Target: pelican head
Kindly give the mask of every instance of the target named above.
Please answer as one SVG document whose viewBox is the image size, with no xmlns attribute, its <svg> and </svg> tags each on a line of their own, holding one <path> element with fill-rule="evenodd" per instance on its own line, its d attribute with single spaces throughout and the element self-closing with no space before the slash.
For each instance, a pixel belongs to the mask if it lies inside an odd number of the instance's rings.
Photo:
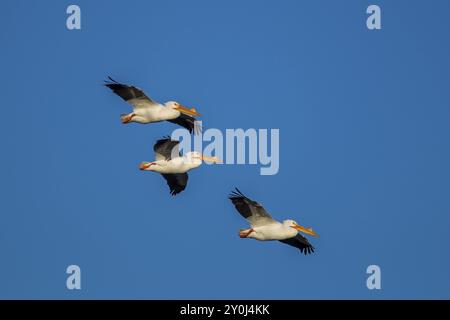
<svg viewBox="0 0 450 320">
<path fill-rule="evenodd" d="M 201 114 L 197 113 L 196 109 L 194 108 L 188 108 L 182 105 L 177 102 L 173 101 L 170 101 L 165 103 L 165 106 L 172 109 L 179 111 L 179 112 L 190 116 L 197 117 L 201 116 Z"/>
<path fill-rule="evenodd" d="M 313 228 L 307 228 L 300 225 L 295 221 L 290 219 L 283 221 L 283 225 L 294 229 L 300 232 L 313 236 L 318 237 L 318 235 L 311 229 Z"/>
</svg>

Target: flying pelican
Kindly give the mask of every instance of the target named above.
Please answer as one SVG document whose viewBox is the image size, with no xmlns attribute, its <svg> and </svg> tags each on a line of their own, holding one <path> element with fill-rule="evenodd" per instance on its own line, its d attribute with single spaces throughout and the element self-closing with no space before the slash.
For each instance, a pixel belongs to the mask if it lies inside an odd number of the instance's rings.
<svg viewBox="0 0 450 320">
<path fill-rule="evenodd" d="M 110 89 L 133 107 L 133 112 L 121 116 L 121 120 L 124 124 L 132 122 L 142 123 L 143 124 L 163 121 L 165 120 L 179 125 L 189 130 L 190 133 L 194 132 L 197 133 L 199 129 L 199 126 L 195 125 L 195 117 L 202 116 L 193 108 L 189 109 L 174 101 L 170 101 L 163 104 L 156 102 L 150 98 L 139 88 L 119 83 L 110 77 L 108 77 L 109 81 L 105 81 L 105 86 Z"/>
<path fill-rule="evenodd" d="M 306 255 L 314 252 L 314 248 L 305 237 L 299 234 L 299 231 L 312 236 L 319 236 L 310 228 L 306 228 L 298 224 L 293 220 L 285 220 L 281 223 L 273 219 L 269 213 L 264 208 L 261 204 L 248 198 L 242 194 L 240 190 L 237 188 L 228 196 L 239 213 L 250 222 L 251 228 L 240 230 L 239 235 L 242 238 L 252 238 L 263 241 L 274 240 L 278 240 L 283 243 L 293 246 L 297 248 Z"/>
<path fill-rule="evenodd" d="M 215 163 L 221 162 L 218 158 L 205 156 L 198 152 L 189 152 L 182 156 L 179 150 L 179 141 L 173 140 L 169 137 L 167 137 L 157 141 L 154 146 L 153 149 L 155 153 L 155 162 L 143 162 L 139 165 L 141 170 L 159 172 L 165 179 L 170 189 L 170 193 L 175 196 L 186 188 L 188 177 L 187 171 L 199 167 L 202 163 L 202 161 L 207 161 Z"/>
</svg>

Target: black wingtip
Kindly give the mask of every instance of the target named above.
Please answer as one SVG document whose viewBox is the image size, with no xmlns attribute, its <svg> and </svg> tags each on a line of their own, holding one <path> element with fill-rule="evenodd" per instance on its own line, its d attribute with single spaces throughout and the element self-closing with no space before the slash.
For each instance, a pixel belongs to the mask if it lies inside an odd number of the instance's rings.
<svg viewBox="0 0 450 320">
<path fill-rule="evenodd" d="M 118 84 L 120 83 L 118 82 L 111 77 L 112 76 L 107 76 L 107 78 L 108 78 L 110 82 Z M 108 80 L 105 80 L 106 83 Z"/>
<path fill-rule="evenodd" d="M 122 85 L 111 77 L 109 76 L 108 75 L 106 80 L 104 80 L 104 84 L 103 85 L 111 89 L 112 89 L 117 86 L 121 86 Z"/>
<path fill-rule="evenodd" d="M 230 200 L 237 199 L 247 198 L 246 197 L 236 186 L 235 189 L 230 192 L 229 197 Z"/>
<path fill-rule="evenodd" d="M 171 196 L 173 196 L 173 197 L 177 195 L 183 191 L 184 191 L 184 188 L 174 188 L 176 189 L 171 189 L 170 192 Z"/>
<path fill-rule="evenodd" d="M 238 193 L 243 196 L 245 197 L 245 196 L 236 186 L 235 189 L 237 192 Z"/>
<path fill-rule="evenodd" d="M 306 255 L 314 253 L 315 249 L 312 245 L 306 247 L 300 248 L 300 252 L 304 254 L 306 257 Z"/>
</svg>

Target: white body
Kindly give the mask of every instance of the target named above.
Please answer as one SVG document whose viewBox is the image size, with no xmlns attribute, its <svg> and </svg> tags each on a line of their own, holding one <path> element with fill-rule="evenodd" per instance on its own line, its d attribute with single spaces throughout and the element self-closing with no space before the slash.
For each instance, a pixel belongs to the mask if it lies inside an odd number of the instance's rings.
<svg viewBox="0 0 450 320">
<path fill-rule="evenodd" d="M 270 240 L 282 240 L 292 238 L 297 235 L 298 231 L 293 228 L 289 225 L 291 221 L 281 223 L 277 221 L 273 220 L 272 222 L 268 224 L 252 226 L 252 231 L 247 237 L 263 241 Z"/>
<path fill-rule="evenodd" d="M 193 159 L 189 157 L 177 157 L 168 161 L 166 160 L 158 160 L 154 161 L 152 165 L 147 169 L 150 171 L 154 171 L 159 173 L 168 174 L 185 173 L 192 169 L 199 167 L 203 162 L 199 159 Z"/>
<path fill-rule="evenodd" d="M 181 112 L 171 107 L 171 105 L 167 106 L 160 104 L 156 104 L 148 105 L 141 107 L 135 103 L 134 106 L 133 116 L 131 121 L 140 123 L 144 124 L 149 123 L 175 119 L 181 115 Z M 129 103 L 133 103 L 132 99 Z"/>
</svg>

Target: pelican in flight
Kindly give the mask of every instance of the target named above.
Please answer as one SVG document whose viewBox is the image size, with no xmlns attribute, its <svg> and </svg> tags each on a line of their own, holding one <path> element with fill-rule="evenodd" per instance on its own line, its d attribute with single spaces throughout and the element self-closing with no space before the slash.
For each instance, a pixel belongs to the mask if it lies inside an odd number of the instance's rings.
<svg viewBox="0 0 450 320">
<path fill-rule="evenodd" d="M 308 254 L 314 252 L 314 248 L 305 237 L 298 233 L 301 232 L 313 236 L 318 236 L 312 229 L 303 227 L 293 220 L 288 219 L 281 222 L 274 220 L 261 204 L 246 197 L 240 190 L 236 188 L 235 191 L 232 191 L 229 198 L 239 213 L 250 222 L 251 228 L 240 230 L 239 236 L 242 238 L 252 238 L 263 241 L 276 240 L 295 247 L 299 249 L 301 253 Z"/>
<path fill-rule="evenodd" d="M 193 108 L 189 109 L 174 101 L 170 101 L 163 104 L 158 103 L 150 98 L 140 89 L 136 87 L 119 83 L 110 77 L 108 77 L 109 81 L 105 81 L 105 86 L 111 89 L 116 94 L 133 107 L 133 112 L 121 116 L 121 120 L 124 124 L 132 122 L 142 123 L 143 124 L 163 121 L 165 120 L 179 125 L 189 130 L 190 133 L 197 133 L 200 128 L 195 123 L 195 117 L 202 116 Z"/>
<path fill-rule="evenodd" d="M 155 161 L 151 162 L 143 162 L 139 165 L 141 170 L 159 172 L 165 179 L 170 189 L 170 193 L 175 196 L 186 188 L 188 177 L 187 171 L 199 167 L 202 163 L 202 161 L 207 161 L 215 163 L 219 163 L 221 162 L 218 158 L 205 156 L 198 152 L 189 152 L 182 156 L 179 150 L 179 141 L 171 140 L 170 137 L 166 137 L 157 141 L 154 146 L 153 149 L 155 153 Z"/>
</svg>

